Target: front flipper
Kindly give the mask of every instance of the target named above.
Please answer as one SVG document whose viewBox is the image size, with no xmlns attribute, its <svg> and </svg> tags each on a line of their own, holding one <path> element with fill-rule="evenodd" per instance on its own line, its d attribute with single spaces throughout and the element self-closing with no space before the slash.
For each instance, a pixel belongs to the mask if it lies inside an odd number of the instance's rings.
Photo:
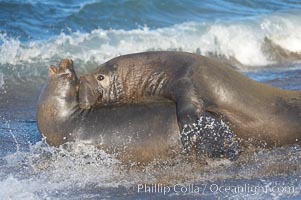
<svg viewBox="0 0 301 200">
<path fill-rule="evenodd" d="M 182 92 L 179 88 L 177 97 L 176 98 L 177 117 L 179 128 L 181 132 L 181 141 L 183 145 L 186 152 L 190 152 L 192 144 L 191 143 L 191 138 L 192 132 L 187 130 L 195 129 L 194 128 L 203 112 L 203 101 L 192 91 L 188 89 L 183 89 Z"/>
<path fill-rule="evenodd" d="M 200 94 L 196 91 L 192 82 L 186 79 L 181 79 L 178 83 L 174 85 L 174 99 L 176 104 L 178 124 L 181 132 L 181 141 L 184 148 L 184 152 L 188 153 L 193 150 L 201 154 L 205 154 L 209 157 L 226 157 L 232 160 L 236 159 L 241 151 L 239 147 L 239 143 L 236 136 L 231 130 L 229 126 L 216 116 L 208 112 L 205 112 L 204 103 Z"/>
</svg>

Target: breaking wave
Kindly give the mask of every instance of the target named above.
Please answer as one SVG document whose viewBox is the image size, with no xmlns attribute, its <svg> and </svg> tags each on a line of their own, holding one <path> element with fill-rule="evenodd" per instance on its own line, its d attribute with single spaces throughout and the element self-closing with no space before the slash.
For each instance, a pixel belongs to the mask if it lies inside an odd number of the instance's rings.
<svg viewBox="0 0 301 200">
<path fill-rule="evenodd" d="M 0 64 L 3 65 L 47 65 L 51 62 L 57 62 L 58 59 L 66 57 L 74 59 L 85 65 L 93 63 L 101 63 L 116 56 L 130 53 L 154 50 L 175 50 L 199 53 L 204 55 L 213 54 L 223 55 L 227 57 L 233 57 L 243 64 L 251 66 L 261 66 L 275 63 L 276 61 L 267 56 L 262 49 L 265 37 L 270 38 L 273 42 L 290 51 L 297 52 L 301 52 L 301 36 L 301 15 L 295 13 L 294 15 L 284 14 L 280 14 L 269 16 L 262 16 L 258 18 L 249 18 L 242 21 L 226 21 L 221 22 L 217 21 L 213 23 L 205 22 L 188 22 L 163 28 L 151 29 L 147 27 L 129 30 L 115 29 L 106 30 L 102 29 L 96 29 L 88 33 L 76 32 L 69 34 L 62 33 L 47 40 L 37 40 L 25 42 L 21 42 L 18 38 L 9 37 L 4 33 L 0 35 Z"/>
</svg>

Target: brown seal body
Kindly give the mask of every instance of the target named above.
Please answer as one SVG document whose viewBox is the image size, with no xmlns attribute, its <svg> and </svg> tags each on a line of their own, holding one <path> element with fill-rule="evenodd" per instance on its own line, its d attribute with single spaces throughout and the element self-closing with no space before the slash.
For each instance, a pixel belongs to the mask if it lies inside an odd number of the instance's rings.
<svg viewBox="0 0 301 200">
<path fill-rule="evenodd" d="M 59 67 L 51 66 L 49 70 L 49 78 L 39 98 L 37 113 L 37 119 L 38 127 L 40 131 L 46 139 L 47 143 L 54 146 L 59 146 L 67 142 L 79 140 L 81 142 L 88 144 L 95 145 L 110 153 L 116 153 L 118 157 L 124 161 L 148 162 L 154 159 L 165 158 L 178 153 L 182 148 L 179 138 L 179 132 L 176 119 L 175 106 L 172 102 L 153 102 L 130 105 L 108 106 L 88 111 L 80 109 L 78 102 L 78 80 L 74 70 L 72 60 L 65 59 L 60 62 Z"/>
<path fill-rule="evenodd" d="M 301 137 L 301 92 L 281 90 L 249 79 L 233 69 L 229 64 L 220 62 L 216 59 L 183 52 L 145 52 L 117 57 L 101 65 L 93 73 L 80 77 L 79 94 L 79 101 L 81 108 L 85 109 L 127 104 L 135 104 L 151 102 L 174 102 L 176 106 L 177 121 L 181 131 L 187 124 L 194 123 L 205 113 L 210 113 L 215 117 L 224 119 L 238 136 L 244 138 L 254 138 L 265 141 L 269 146 L 300 143 Z M 181 138 L 184 144 L 191 138 Z"/>
<path fill-rule="evenodd" d="M 70 140 L 73 127 L 73 116 L 76 111 L 79 110 L 78 105 L 78 79 L 73 68 L 73 61 L 66 59 L 62 60 L 58 68 L 52 65 L 49 69 L 49 78 L 39 98 L 37 110 L 37 122 L 40 132 L 46 136 L 46 141 L 54 146 L 58 146 L 63 143 Z"/>
</svg>

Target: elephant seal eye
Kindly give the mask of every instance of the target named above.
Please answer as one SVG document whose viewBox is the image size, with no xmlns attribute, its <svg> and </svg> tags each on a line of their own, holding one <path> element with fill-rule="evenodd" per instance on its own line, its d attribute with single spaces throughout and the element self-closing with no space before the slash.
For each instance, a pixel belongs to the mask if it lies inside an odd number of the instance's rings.
<svg viewBox="0 0 301 200">
<path fill-rule="evenodd" d="M 104 80 L 104 76 L 102 75 L 98 75 L 97 78 L 98 81 L 100 81 Z"/>
</svg>

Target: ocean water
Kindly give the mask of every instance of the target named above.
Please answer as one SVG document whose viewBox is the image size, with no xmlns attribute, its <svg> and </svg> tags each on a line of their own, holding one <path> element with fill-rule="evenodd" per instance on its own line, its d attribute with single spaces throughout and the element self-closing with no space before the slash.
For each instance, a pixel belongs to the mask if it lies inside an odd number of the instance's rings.
<svg viewBox="0 0 301 200">
<path fill-rule="evenodd" d="M 51 64 L 57 64 L 61 58 L 70 58 L 74 60 L 76 70 L 78 74 L 84 74 L 101 63 L 116 56 L 138 52 L 154 50 L 171 50 L 192 52 L 204 55 L 217 56 L 236 61 L 238 71 L 255 80 L 289 90 L 301 90 L 301 67 L 300 60 L 293 58 L 285 58 L 277 54 L 280 48 L 292 52 L 301 53 L 301 0 L 269 0 L 265 1 L 253 0 L 239 1 L 235 0 L 171 1 L 147 0 L 118 0 L 114 1 L 96 0 L 83 1 L 79 0 L 64 1 L 60 0 L 0 0 L 0 199 L 160 199 L 164 198 L 177 199 L 301 199 L 301 149 L 297 146 L 292 146 L 269 149 L 249 149 L 236 161 L 205 159 L 201 161 L 189 161 L 181 156 L 171 160 L 151 163 L 144 167 L 123 165 L 114 155 L 109 155 L 94 147 L 79 143 L 69 144 L 67 149 L 50 147 L 42 139 L 37 129 L 35 113 L 38 96 L 47 78 L 48 68 Z M 158 192 L 138 192 L 139 184 L 170 186 L 170 191 L 165 194 Z M 216 190 L 226 186 L 234 188 L 241 186 L 247 188 L 256 187 L 268 187 L 268 191 L 262 190 L 234 191 Z M 269 38 L 276 46 L 269 46 L 264 38 Z"/>
</svg>

